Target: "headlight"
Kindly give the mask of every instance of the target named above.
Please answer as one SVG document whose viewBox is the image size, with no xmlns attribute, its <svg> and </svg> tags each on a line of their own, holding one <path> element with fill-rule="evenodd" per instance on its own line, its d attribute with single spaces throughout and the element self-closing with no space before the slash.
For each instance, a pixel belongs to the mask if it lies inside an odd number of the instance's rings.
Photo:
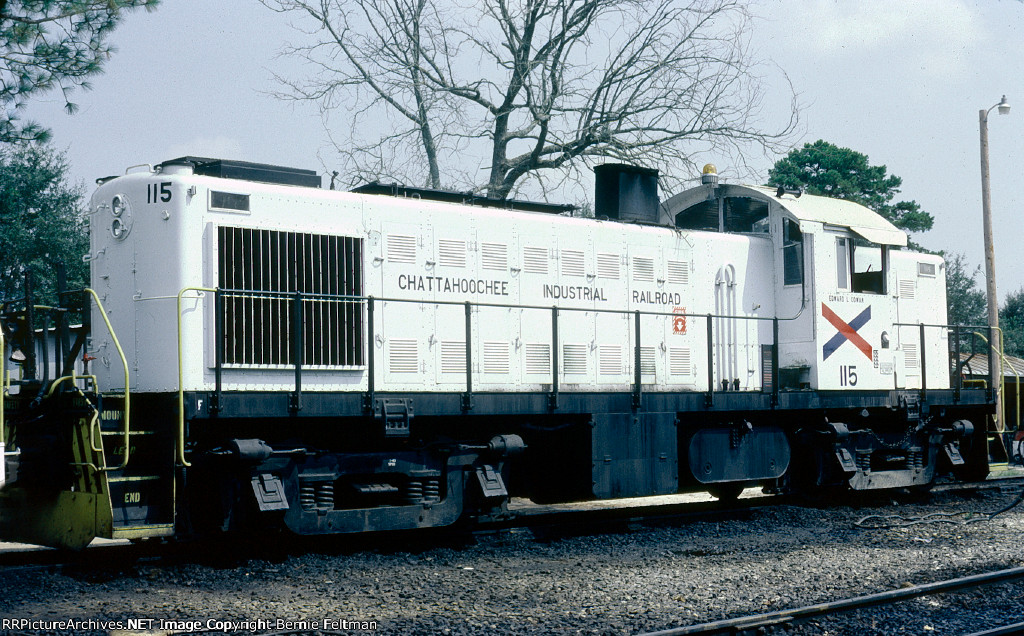
<svg viewBox="0 0 1024 636">
<path fill-rule="evenodd" d="M 127 198 L 121 194 L 117 194 L 112 198 L 111 207 L 112 214 L 116 217 L 121 217 L 129 208 Z"/>
<path fill-rule="evenodd" d="M 119 218 L 115 218 L 112 222 L 111 227 L 111 235 L 118 240 L 123 240 L 128 232 L 128 226 L 124 223 Z"/>
</svg>

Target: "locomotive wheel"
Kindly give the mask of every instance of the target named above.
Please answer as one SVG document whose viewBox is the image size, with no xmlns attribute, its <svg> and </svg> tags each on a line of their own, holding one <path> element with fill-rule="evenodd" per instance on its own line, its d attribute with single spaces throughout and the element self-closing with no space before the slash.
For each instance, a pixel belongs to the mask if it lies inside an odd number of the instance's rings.
<svg viewBox="0 0 1024 636">
<path fill-rule="evenodd" d="M 729 482 L 709 486 L 707 490 L 712 496 L 721 501 L 735 501 L 744 489 L 743 483 Z"/>
</svg>

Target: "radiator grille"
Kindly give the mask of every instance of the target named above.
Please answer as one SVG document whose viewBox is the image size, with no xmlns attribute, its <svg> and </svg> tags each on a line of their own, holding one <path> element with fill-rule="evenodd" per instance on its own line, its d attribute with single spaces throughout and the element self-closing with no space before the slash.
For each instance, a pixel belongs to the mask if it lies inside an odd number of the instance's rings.
<svg viewBox="0 0 1024 636">
<path fill-rule="evenodd" d="M 441 266 L 455 267 L 462 268 L 466 267 L 466 255 L 467 247 L 466 242 L 461 240 L 439 239 L 438 246 L 438 259 Z"/>
<path fill-rule="evenodd" d="M 638 257 L 633 257 L 633 264 L 632 280 L 640 282 L 653 282 L 654 278 L 654 262 L 652 258 Z"/>
<path fill-rule="evenodd" d="M 508 342 L 486 341 L 483 344 L 483 372 L 486 374 L 508 374 L 510 371 L 510 355 Z"/>
<path fill-rule="evenodd" d="M 587 374 L 587 368 L 588 346 L 585 344 L 563 344 L 563 365 L 564 373 L 568 375 L 583 375 Z"/>
<path fill-rule="evenodd" d="M 668 283 L 685 285 L 689 283 L 689 278 L 690 270 L 688 262 L 683 261 L 667 260 L 667 279 Z"/>
<path fill-rule="evenodd" d="M 616 280 L 620 278 L 620 267 L 621 259 L 619 254 L 597 253 L 597 274 L 598 278 L 603 279 Z"/>
<path fill-rule="evenodd" d="M 362 301 L 344 297 L 362 296 L 362 238 L 321 235 L 221 226 L 218 230 L 219 263 L 218 284 L 223 291 L 224 364 L 250 366 L 295 365 L 294 292 L 302 294 L 301 330 L 303 341 L 302 364 L 312 366 L 341 367 L 364 365 L 362 313 Z"/>
<path fill-rule="evenodd" d="M 528 374 L 551 374 L 551 360 L 550 345 L 538 343 L 525 343 L 524 349 L 525 372 Z"/>
<path fill-rule="evenodd" d="M 918 346 L 916 343 L 902 343 L 902 348 L 904 353 L 905 367 L 908 369 L 916 369 L 919 367 Z"/>
<path fill-rule="evenodd" d="M 916 281 L 912 280 L 904 280 L 899 280 L 898 289 L 899 297 L 903 299 L 914 299 L 916 294 Z"/>
<path fill-rule="evenodd" d="M 580 277 L 584 276 L 584 252 L 576 250 L 562 250 L 561 255 L 561 275 L 566 276 Z"/>
<path fill-rule="evenodd" d="M 671 375 L 691 375 L 691 351 L 689 347 L 669 347 L 669 371 Z"/>
<path fill-rule="evenodd" d="M 641 374 L 645 376 L 652 376 L 656 374 L 656 368 L 655 359 L 656 361 L 655 347 L 649 347 L 641 346 L 640 350 L 641 368 Z"/>
<path fill-rule="evenodd" d="M 622 352 L 622 345 L 599 345 L 598 355 L 599 375 L 621 375 L 623 372 Z"/>
<path fill-rule="evenodd" d="M 507 269 L 507 247 L 505 244 L 481 242 L 481 254 L 482 268 L 488 270 L 503 271 Z"/>
<path fill-rule="evenodd" d="M 441 341 L 440 345 L 441 361 L 441 372 L 449 374 L 466 374 L 466 350 L 464 341 Z"/>
<path fill-rule="evenodd" d="M 527 246 L 523 248 L 524 271 L 528 273 L 541 274 L 548 274 L 548 248 Z"/>
<path fill-rule="evenodd" d="M 407 263 L 412 264 L 416 262 L 416 252 L 417 242 L 415 237 L 410 235 L 401 235 L 391 234 L 387 236 L 387 258 L 389 262 L 400 263 Z"/>
<path fill-rule="evenodd" d="M 389 340 L 389 350 L 388 357 L 389 369 L 391 373 L 419 373 L 418 349 L 417 342 L 415 339 L 401 339 L 393 338 Z"/>
</svg>

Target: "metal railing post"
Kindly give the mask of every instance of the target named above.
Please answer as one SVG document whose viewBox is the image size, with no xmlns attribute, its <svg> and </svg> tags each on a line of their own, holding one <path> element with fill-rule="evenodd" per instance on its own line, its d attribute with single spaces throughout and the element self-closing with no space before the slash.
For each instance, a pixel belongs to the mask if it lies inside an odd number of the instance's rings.
<svg viewBox="0 0 1024 636">
<path fill-rule="evenodd" d="M 639 310 L 634 312 L 635 336 L 634 365 L 634 382 L 632 404 L 634 410 L 640 409 L 642 397 L 641 391 L 642 373 L 641 338 L 641 316 Z"/>
<path fill-rule="evenodd" d="M 777 316 L 772 318 L 773 326 L 773 340 L 771 362 L 772 391 L 771 396 L 771 406 L 775 407 L 779 405 L 780 389 L 779 366 L 779 320 Z"/>
<path fill-rule="evenodd" d="M 919 341 L 920 353 L 921 375 L 921 395 L 923 399 L 926 396 L 927 392 L 927 370 L 926 359 L 925 336 L 925 325 L 922 323 L 919 324 Z"/>
<path fill-rule="evenodd" d="M 215 345 L 214 349 L 215 359 L 215 391 L 209 409 L 211 414 L 216 415 L 222 410 L 222 404 L 223 386 L 222 381 L 224 357 L 224 329 L 223 320 L 224 316 L 223 307 L 223 291 L 217 287 L 214 296 L 214 314 L 215 326 L 214 331 Z"/>
<path fill-rule="evenodd" d="M 553 410 L 558 408 L 559 386 L 559 376 L 558 372 L 559 364 L 559 346 L 558 307 L 553 305 L 551 309 L 552 331 L 552 384 L 551 391 L 549 395 L 549 408 Z"/>
<path fill-rule="evenodd" d="M 374 314 L 375 300 L 373 296 L 368 296 L 367 299 L 367 358 L 368 374 L 367 379 L 368 383 L 367 388 L 367 393 L 364 400 L 364 409 L 371 412 L 374 410 L 375 392 L 375 344 L 374 321 Z"/>
<path fill-rule="evenodd" d="M 294 293 L 292 329 L 295 373 L 295 388 L 289 399 L 289 409 L 293 414 L 301 410 L 302 370 L 304 359 L 304 347 L 302 293 L 297 289 Z"/>
<path fill-rule="evenodd" d="M 467 411 L 473 408 L 472 397 L 472 308 L 471 302 L 465 301 L 465 349 L 466 371 L 466 391 L 463 396 L 462 401 L 462 407 L 463 411 Z"/>
<path fill-rule="evenodd" d="M 714 369 L 713 346 L 713 315 L 708 313 L 706 317 L 707 323 L 706 329 L 707 333 L 707 373 L 708 389 L 706 395 L 705 402 L 707 407 L 712 407 L 714 399 L 713 395 L 714 389 Z"/>
</svg>

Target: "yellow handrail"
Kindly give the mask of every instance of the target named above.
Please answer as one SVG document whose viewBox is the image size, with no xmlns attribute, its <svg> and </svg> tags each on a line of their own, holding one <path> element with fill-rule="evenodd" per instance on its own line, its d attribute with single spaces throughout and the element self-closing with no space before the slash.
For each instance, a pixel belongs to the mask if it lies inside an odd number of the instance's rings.
<svg viewBox="0 0 1024 636">
<path fill-rule="evenodd" d="M 187 292 L 191 291 L 216 293 L 216 289 L 205 287 L 185 287 L 177 295 L 177 345 L 178 367 L 178 460 L 180 465 L 184 467 L 192 466 L 185 458 L 185 422 L 183 376 L 182 314 L 181 303 L 183 295 Z"/>
<path fill-rule="evenodd" d="M 78 376 L 73 370 L 71 375 L 67 376 L 63 376 L 54 380 L 49 389 L 46 395 L 47 398 L 52 396 L 52 395 L 56 390 L 59 384 L 69 380 L 73 382 L 80 380 L 92 381 L 93 387 L 97 387 L 97 381 L 96 376 L 90 375 Z M 78 386 L 74 387 L 80 391 Z"/>
<path fill-rule="evenodd" d="M 72 369 L 72 375 L 68 376 L 63 376 L 54 380 L 46 396 L 47 398 L 51 397 L 60 383 L 71 380 L 74 389 L 92 408 L 93 414 L 90 424 L 90 449 L 95 452 L 102 453 L 103 451 L 102 445 L 97 445 L 96 431 L 98 430 L 97 423 L 100 418 L 100 413 L 98 409 L 89 402 L 88 398 L 82 389 L 73 383 L 79 380 L 91 381 L 94 389 L 98 386 L 98 381 L 95 375 L 90 375 L 78 376 Z M 95 470 L 100 470 L 100 468 L 91 463 L 86 464 L 74 464 L 88 466 Z"/>
<path fill-rule="evenodd" d="M 97 305 L 99 312 L 105 323 L 122 363 L 124 371 L 124 415 L 122 437 L 123 435 L 124 450 L 122 460 L 119 466 L 98 468 L 100 472 L 120 470 L 124 469 L 128 464 L 130 452 L 130 384 L 129 369 L 125 355 L 97 293 L 92 288 L 86 288 L 84 291 L 90 294 Z"/>
</svg>

